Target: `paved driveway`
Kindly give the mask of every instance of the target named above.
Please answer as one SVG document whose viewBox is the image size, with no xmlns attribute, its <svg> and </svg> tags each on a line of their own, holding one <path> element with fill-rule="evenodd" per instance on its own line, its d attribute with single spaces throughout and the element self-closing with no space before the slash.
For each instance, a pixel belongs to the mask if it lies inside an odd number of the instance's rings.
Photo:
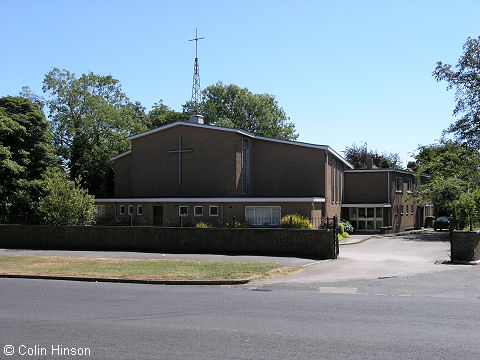
<svg viewBox="0 0 480 360">
<path fill-rule="evenodd" d="M 341 246 L 339 259 L 335 260 L 319 261 L 306 266 L 303 272 L 296 275 L 263 281 L 262 285 L 275 284 L 318 283 L 345 281 L 363 279 L 373 279 L 395 277 L 442 271 L 453 270 L 462 267 L 445 263 L 449 261 L 450 245 L 448 239 L 448 233 L 441 233 L 427 232 L 422 234 L 392 237 L 373 237 L 361 243 Z"/>
</svg>

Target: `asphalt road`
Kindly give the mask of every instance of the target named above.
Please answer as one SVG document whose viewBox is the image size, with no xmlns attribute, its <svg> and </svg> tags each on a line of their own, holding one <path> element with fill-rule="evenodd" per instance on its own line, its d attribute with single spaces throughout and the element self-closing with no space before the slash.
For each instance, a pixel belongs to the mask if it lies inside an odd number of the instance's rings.
<svg viewBox="0 0 480 360">
<path fill-rule="evenodd" d="M 381 359 L 480 359 L 480 346 L 478 340 L 480 333 L 479 299 L 420 296 L 391 296 L 336 294 L 328 294 L 317 291 L 252 291 L 246 288 L 222 287 L 185 287 L 37 280 L 0 279 L 0 359 L 52 358 L 51 347 L 91 349 L 89 358 L 98 359 Z M 17 352 L 29 349 L 45 349 L 45 356 L 20 356 Z M 6 345 L 12 345 L 16 355 L 7 357 L 3 353 Z"/>
</svg>

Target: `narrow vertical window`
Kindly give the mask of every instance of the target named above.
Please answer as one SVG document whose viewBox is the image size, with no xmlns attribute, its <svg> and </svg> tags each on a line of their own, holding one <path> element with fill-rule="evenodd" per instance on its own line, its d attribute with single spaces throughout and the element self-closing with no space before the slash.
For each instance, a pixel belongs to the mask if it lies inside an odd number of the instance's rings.
<svg viewBox="0 0 480 360">
<path fill-rule="evenodd" d="M 248 189 L 249 167 L 249 141 L 243 137 L 242 142 L 242 165 L 241 169 L 242 187 L 242 195 L 247 195 L 248 193 Z"/>
<path fill-rule="evenodd" d="M 335 167 L 335 163 L 332 158 L 331 171 L 331 202 L 334 203 L 335 201 Z"/>
<path fill-rule="evenodd" d="M 340 194 L 339 198 L 339 202 L 343 202 L 343 173 L 344 175 L 343 168 L 343 164 L 340 168 L 340 175 L 339 173 L 340 183 L 339 190 Z"/>
</svg>

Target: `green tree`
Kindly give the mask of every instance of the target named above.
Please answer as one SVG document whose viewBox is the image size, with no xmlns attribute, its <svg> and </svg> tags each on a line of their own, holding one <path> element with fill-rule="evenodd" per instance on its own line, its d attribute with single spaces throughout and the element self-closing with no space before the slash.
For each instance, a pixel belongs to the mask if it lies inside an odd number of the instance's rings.
<svg viewBox="0 0 480 360">
<path fill-rule="evenodd" d="M 74 181 L 70 180 L 68 174 L 63 170 L 56 168 L 49 168 L 44 174 L 40 183 L 43 193 L 37 207 L 37 212 L 41 222 L 54 225 L 88 225 L 93 223 L 96 212 L 96 207 L 94 204 L 94 197 L 88 194 L 87 190 L 82 188 L 80 184 L 80 177 Z"/>
<path fill-rule="evenodd" d="M 278 104 L 274 96 L 267 94 L 254 94 L 246 88 L 241 88 L 236 85 L 228 85 L 218 82 L 217 84 L 210 86 L 203 90 L 203 94 L 204 100 L 201 105 L 202 112 L 206 124 L 214 125 L 233 128 L 244 130 L 257 135 L 285 140 L 295 140 L 298 136 L 295 130 L 294 124 L 290 122 L 284 111 Z M 184 107 L 184 112 L 189 113 L 193 112 L 193 106 L 189 101 Z"/>
<path fill-rule="evenodd" d="M 152 110 L 148 114 L 146 120 L 146 126 L 150 129 L 156 128 L 176 122 L 183 121 L 188 121 L 188 117 L 187 113 L 177 112 L 169 108 L 167 105 L 163 104 L 163 100 L 159 100 L 161 101 L 154 103 Z"/>
<path fill-rule="evenodd" d="M 460 118 L 445 131 L 454 134 L 460 140 L 475 148 L 480 148 L 480 37 L 478 38 L 469 38 L 463 47 L 464 53 L 454 68 L 450 65 L 437 62 L 433 75 L 437 81 L 447 81 L 447 90 L 454 88 L 456 89 L 455 97 L 456 101 L 456 106 L 453 112 L 454 116 L 460 116 Z"/>
<path fill-rule="evenodd" d="M 421 196 L 432 201 L 436 210 L 439 215 L 448 215 L 453 214 L 457 217 L 460 227 L 465 226 L 470 216 L 480 215 L 480 155 L 479 151 L 459 142 L 450 140 L 442 140 L 438 143 L 426 146 L 419 146 L 415 164 L 417 175 L 424 173 L 430 175 L 429 181 L 421 185 Z"/>
<path fill-rule="evenodd" d="M 385 168 L 402 169 L 401 162 L 399 155 L 394 153 L 383 153 L 379 154 L 376 150 L 368 150 L 366 142 L 357 146 L 354 142 L 351 146 L 347 146 L 343 152 L 346 160 L 353 165 L 355 169 L 362 169 L 367 168 L 368 159 L 372 159 L 374 165 L 379 168 Z"/>
<path fill-rule="evenodd" d="M 55 164 L 56 160 L 51 142 L 52 136 L 49 130 L 49 124 L 40 108 L 27 99 L 20 97 L 7 97 L 0 98 L 0 209 L 1 214 L 33 215 L 35 205 L 40 194 L 40 188 L 38 182 L 47 167 Z"/>
<path fill-rule="evenodd" d="M 81 176 L 83 184 L 94 194 L 101 197 L 113 195 L 113 166 L 109 158 L 129 149 L 130 145 L 126 139 L 129 135 L 147 130 L 145 123 L 146 116 L 143 107 L 138 103 L 131 103 L 122 90 L 120 82 L 111 76 L 97 75 L 91 72 L 82 75 L 78 78 L 67 70 L 60 70 L 55 68 L 46 74 L 43 83 L 43 90 L 48 96 L 45 100 L 54 134 L 54 143 L 59 154 L 69 169 L 71 180 Z"/>
</svg>

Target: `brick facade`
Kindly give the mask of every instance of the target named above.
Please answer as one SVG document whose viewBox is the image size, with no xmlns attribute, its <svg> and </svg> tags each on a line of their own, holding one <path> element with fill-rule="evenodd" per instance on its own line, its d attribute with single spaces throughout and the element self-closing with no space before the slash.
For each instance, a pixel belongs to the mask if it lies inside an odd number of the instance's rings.
<svg viewBox="0 0 480 360">
<path fill-rule="evenodd" d="M 361 230 L 370 230 L 392 232 L 396 232 L 423 227 L 426 216 L 433 215 L 431 204 L 425 201 L 418 203 L 413 194 L 419 189 L 414 173 L 408 171 L 389 169 L 366 169 L 364 170 L 345 170 L 345 204 L 342 213 L 343 217 L 352 221 Z M 422 181 L 427 179 L 422 176 Z"/>
<path fill-rule="evenodd" d="M 142 216 L 145 224 L 151 225 L 155 224 L 154 211 L 161 212 L 163 219 L 179 217 L 179 206 L 187 206 L 188 210 L 181 220 L 187 223 L 203 220 L 214 222 L 218 219 L 229 222 L 234 216 L 241 221 L 245 220 L 246 206 L 265 207 L 280 207 L 281 216 L 296 213 L 319 220 L 323 216 L 340 216 L 343 193 L 343 171 L 350 165 L 327 146 L 309 144 L 258 137 L 242 131 L 188 123 L 175 123 L 131 138 L 132 150 L 114 158 L 115 170 L 115 199 L 97 199 L 95 204 L 104 207 L 104 216 L 119 216 L 119 205 L 135 207 L 135 215 L 138 204 L 142 207 Z M 170 152 L 178 150 L 180 140 L 182 150 L 187 151 L 181 154 L 181 166 L 179 175 L 179 154 Z M 203 206 L 203 216 L 194 216 L 194 206 Z M 209 206 L 218 206 L 218 216 L 212 217 L 209 213 Z M 331 199 L 327 204 L 325 199 Z"/>
</svg>

